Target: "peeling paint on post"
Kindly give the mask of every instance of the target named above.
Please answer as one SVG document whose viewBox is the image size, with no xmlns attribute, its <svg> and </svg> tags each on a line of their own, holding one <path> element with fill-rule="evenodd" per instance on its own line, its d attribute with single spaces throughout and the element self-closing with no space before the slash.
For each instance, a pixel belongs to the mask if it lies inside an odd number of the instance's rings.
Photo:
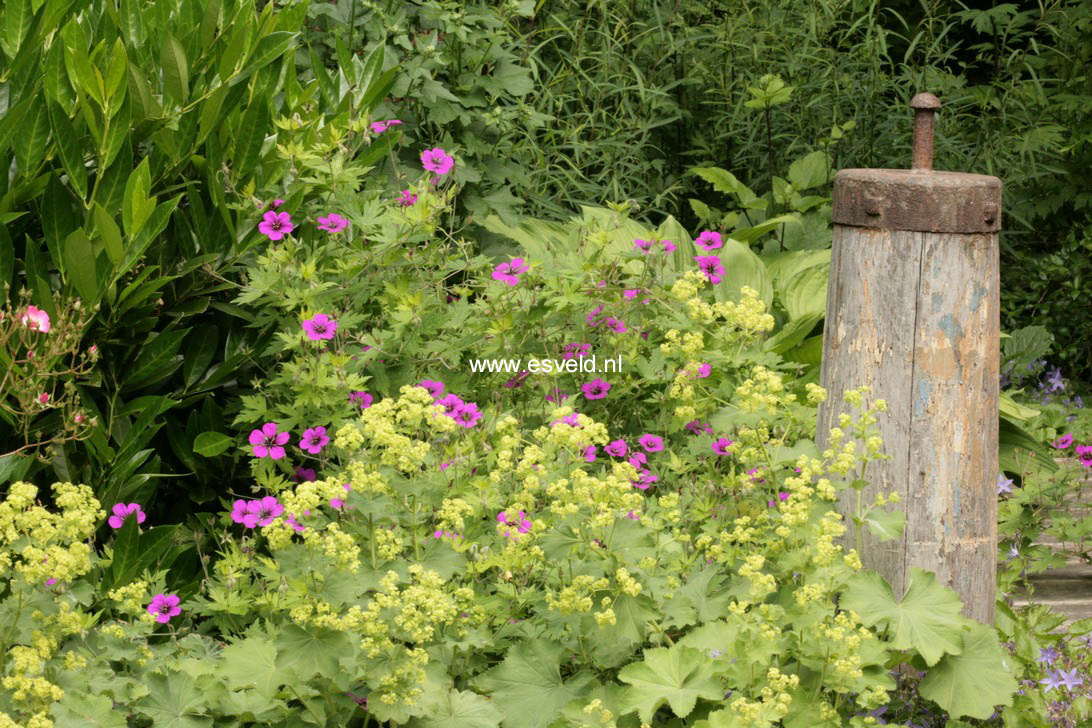
<svg viewBox="0 0 1092 728">
<path fill-rule="evenodd" d="M 869 384 L 873 397 L 887 399 L 888 409 L 878 422 L 890 460 L 870 463 L 862 502 L 871 503 L 878 492 L 897 492 L 908 517 L 902 539 L 881 543 L 863 530 L 862 564 L 883 574 L 901 597 L 912 565 L 930 570 L 962 596 L 965 616 L 992 625 L 996 590 L 999 357 L 999 246 L 1001 182 L 997 177 L 932 171 L 932 115 L 940 106 L 932 94 L 918 94 L 911 103 L 916 112 L 913 170 L 840 170 L 834 181 L 834 229 L 821 376 L 829 397 L 819 410 L 816 442 L 825 450 L 846 390 Z M 844 542 L 848 549 L 855 538 L 852 520 L 856 492 L 846 489 L 837 505 L 849 528 Z"/>
</svg>

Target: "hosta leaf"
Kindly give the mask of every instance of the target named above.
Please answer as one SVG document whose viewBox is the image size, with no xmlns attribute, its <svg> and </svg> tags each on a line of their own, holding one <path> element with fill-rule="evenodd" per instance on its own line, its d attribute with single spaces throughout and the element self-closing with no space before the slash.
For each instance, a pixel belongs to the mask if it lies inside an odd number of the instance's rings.
<svg viewBox="0 0 1092 728">
<path fill-rule="evenodd" d="M 961 614 L 962 604 L 956 592 L 938 583 L 933 573 L 912 567 L 907 592 L 901 601 L 896 601 L 891 587 L 883 577 L 874 572 L 862 572 L 852 578 L 842 599 L 841 607 L 855 611 L 866 626 L 877 625 L 890 631 L 893 648 L 899 650 L 916 649 L 931 667 L 945 654 L 958 655 L 962 649 L 962 635 L 967 620 Z"/>
<path fill-rule="evenodd" d="M 488 694 L 506 716 L 503 723 L 506 728 L 546 728 L 570 700 L 582 697 L 594 677 L 584 671 L 566 681 L 560 675 L 561 656 L 568 651 L 562 645 L 541 640 L 518 643 L 510 647 L 503 662 L 473 680 L 476 688 Z"/>
<path fill-rule="evenodd" d="M 696 649 L 677 644 L 669 648 L 656 648 L 645 650 L 643 662 L 629 664 L 618 673 L 618 680 L 631 686 L 627 697 L 628 705 L 626 713 L 636 708 L 642 722 L 649 723 L 659 707 L 666 703 L 677 716 L 684 718 L 691 714 L 698 698 L 709 700 L 722 700 L 725 692 L 719 679 L 714 676 L 711 665 L 704 655 Z"/>
<path fill-rule="evenodd" d="M 965 716 L 981 719 L 990 718 L 996 706 L 1012 706 L 1012 696 L 1019 686 L 1011 673 L 1011 657 L 1000 647 L 996 631 L 984 625 L 975 623 L 962 637 L 962 653 L 945 655 L 936 666 L 929 670 L 919 687 L 920 695 L 939 704 L 953 719 Z"/>
</svg>

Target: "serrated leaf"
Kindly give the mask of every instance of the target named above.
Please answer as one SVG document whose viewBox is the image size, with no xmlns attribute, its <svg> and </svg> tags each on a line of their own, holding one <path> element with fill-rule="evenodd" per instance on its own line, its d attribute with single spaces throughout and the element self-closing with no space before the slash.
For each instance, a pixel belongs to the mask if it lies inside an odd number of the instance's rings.
<svg viewBox="0 0 1092 728">
<path fill-rule="evenodd" d="M 53 728 L 125 728 L 127 724 L 124 714 L 113 707 L 113 700 L 105 695 L 92 695 L 66 690 L 64 697 L 52 706 Z"/>
<path fill-rule="evenodd" d="M 1011 672 L 1011 657 L 1001 648 L 995 629 L 974 622 L 969 631 L 963 634 L 961 654 L 945 655 L 936 666 L 929 670 L 919 686 L 921 696 L 934 701 L 953 718 L 965 716 L 981 719 L 989 719 L 997 706 L 1012 706 L 1012 696 L 1019 686 Z"/>
<path fill-rule="evenodd" d="M 408 728 L 497 728 L 504 717 L 498 709 L 486 698 L 469 691 L 460 691 L 453 688 L 445 694 L 436 697 L 428 696 L 429 718 L 415 718 L 408 723 Z"/>
<path fill-rule="evenodd" d="M 193 443 L 193 451 L 205 457 L 214 457 L 224 452 L 234 443 L 233 439 L 222 433 L 216 432 L 204 432 L 197 435 Z"/>
<path fill-rule="evenodd" d="M 842 608 L 855 611 L 865 626 L 878 626 L 891 632 L 891 646 L 898 650 L 915 649 L 931 667 L 945 654 L 959 654 L 962 649 L 962 634 L 967 620 L 961 615 L 962 603 L 956 592 L 938 583 L 934 574 L 912 566 L 906 594 L 901 601 L 896 601 L 891 587 L 882 576 L 874 572 L 861 572 L 851 579 L 841 601 Z"/>
<path fill-rule="evenodd" d="M 352 641 L 345 632 L 329 629 L 317 629 L 317 633 L 294 624 L 287 624 L 279 630 L 275 641 L 278 658 L 278 667 L 283 670 L 291 670 L 304 682 L 316 675 L 333 675 L 338 668 L 338 660 L 351 657 L 354 653 Z"/>
<path fill-rule="evenodd" d="M 156 728 L 211 728 L 213 719 L 204 715 L 206 702 L 205 695 L 197 689 L 194 678 L 185 673 L 171 671 L 168 675 L 156 673 L 149 673 L 143 678 L 150 692 L 136 704 L 139 710 L 153 719 Z"/>
<path fill-rule="evenodd" d="M 181 44 L 172 34 L 168 33 L 162 49 L 161 62 L 163 76 L 164 90 L 175 101 L 180 104 L 185 104 L 189 95 L 189 67 L 185 52 Z"/>
<path fill-rule="evenodd" d="M 644 650 L 644 661 L 627 665 L 618 673 L 618 680 L 631 686 L 627 696 L 627 713 L 635 707 L 642 722 L 651 723 L 653 716 L 661 705 L 668 704 L 676 716 L 684 718 L 691 714 L 698 698 L 718 701 L 723 699 L 724 691 L 719 679 L 715 677 L 711 665 L 704 655 L 696 649 L 676 644 L 670 648 L 656 648 Z"/>
<path fill-rule="evenodd" d="M 285 684 L 290 677 L 285 675 L 277 666 L 277 648 L 273 641 L 263 636 L 249 636 L 224 648 L 219 672 L 225 679 L 230 688 L 252 688 L 265 697 L 273 697 L 281 685 Z"/>
<path fill-rule="evenodd" d="M 476 678 L 473 682 L 478 689 L 488 694 L 506 716 L 503 725 L 507 728 L 546 728 L 567 703 L 583 696 L 594 677 L 584 671 L 565 681 L 560 674 L 561 657 L 568 652 L 562 645 L 541 640 L 518 643 L 510 647 L 503 662 Z"/>
</svg>

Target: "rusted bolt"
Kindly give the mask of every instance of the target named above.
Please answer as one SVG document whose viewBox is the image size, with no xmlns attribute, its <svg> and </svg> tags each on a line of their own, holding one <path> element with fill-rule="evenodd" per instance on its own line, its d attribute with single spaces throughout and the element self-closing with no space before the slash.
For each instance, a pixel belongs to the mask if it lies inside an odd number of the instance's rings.
<svg viewBox="0 0 1092 728">
<path fill-rule="evenodd" d="M 937 97 L 929 93 L 918 93 L 911 101 L 910 106 L 915 110 L 913 142 L 912 170 L 932 170 L 935 112 L 942 107 Z"/>
<path fill-rule="evenodd" d="M 984 222 L 987 224 L 993 224 L 997 218 L 998 212 L 998 206 L 992 202 L 988 202 L 984 207 Z"/>
<path fill-rule="evenodd" d="M 879 216 L 881 212 L 880 201 L 879 195 L 875 192 L 870 190 L 863 195 L 864 210 L 868 216 Z"/>
</svg>

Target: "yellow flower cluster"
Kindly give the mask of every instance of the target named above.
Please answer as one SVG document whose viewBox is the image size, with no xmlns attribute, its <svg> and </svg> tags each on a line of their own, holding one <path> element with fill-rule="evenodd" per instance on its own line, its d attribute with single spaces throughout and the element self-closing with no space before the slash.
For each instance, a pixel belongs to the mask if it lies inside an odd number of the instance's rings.
<svg viewBox="0 0 1092 728">
<path fill-rule="evenodd" d="M 630 596 L 635 597 L 641 593 L 642 589 L 642 585 L 633 578 L 625 567 L 619 567 L 615 573 L 615 580 L 617 581 L 622 592 Z"/>
<path fill-rule="evenodd" d="M 759 365 L 752 370 L 752 376 L 739 385 L 735 391 L 733 402 L 741 411 L 748 412 L 764 411 L 774 415 L 778 410 L 796 401 L 796 395 L 785 392 L 782 376 Z"/>
<path fill-rule="evenodd" d="M 0 505 L 0 572 L 12 569 L 22 575 L 28 583 L 39 583 L 49 578 L 55 578 L 59 581 L 73 581 L 91 570 L 91 548 L 84 541 L 90 538 L 106 514 L 88 486 L 68 483 L 53 483 L 54 501 L 63 512 L 59 514 L 50 513 L 40 506 L 32 506 L 38 491 L 34 485 L 21 481 L 12 484 L 6 498 Z M 12 551 L 16 542 L 33 533 L 33 542 L 17 552 Z"/>
<path fill-rule="evenodd" d="M 583 713 L 590 716 L 594 713 L 597 714 L 598 724 L 604 728 L 615 728 L 616 724 L 613 719 L 614 717 L 612 712 L 604 706 L 601 699 L 597 698 L 586 705 L 583 709 Z"/>
<path fill-rule="evenodd" d="M 445 498 L 437 514 L 440 530 L 462 532 L 465 527 L 464 516 L 470 516 L 474 514 L 474 508 L 462 498 Z"/>
<path fill-rule="evenodd" d="M 403 548 L 404 541 L 397 532 L 397 529 L 379 528 L 374 533 L 374 537 L 376 544 L 376 550 L 379 556 L 384 560 L 392 560 L 401 555 Z"/>
<path fill-rule="evenodd" d="M 751 585 L 749 595 L 756 602 L 763 600 L 766 596 L 775 591 L 777 587 L 776 579 L 770 574 L 760 571 L 765 563 L 765 557 L 761 554 L 750 554 L 745 558 L 744 563 L 739 570 L 739 574 L 748 579 Z"/>
<path fill-rule="evenodd" d="M 593 604 L 592 594 L 597 591 L 601 591 L 609 587 L 609 579 L 604 577 L 597 579 L 590 575 L 579 575 L 574 577 L 571 584 L 563 588 L 556 598 L 552 591 L 546 593 L 546 601 L 548 606 L 564 615 L 570 615 L 578 612 L 583 613 L 591 611 Z"/>
<path fill-rule="evenodd" d="M 52 720 L 48 718 L 49 710 L 41 710 L 33 715 L 25 724 L 16 723 L 13 719 L 4 712 L 0 712 L 0 728 L 53 728 L 54 724 Z"/>
<path fill-rule="evenodd" d="M 833 617 L 832 624 L 819 624 L 816 629 L 819 636 L 836 644 L 829 651 L 834 658 L 829 664 L 827 684 L 832 689 L 839 692 L 851 692 L 863 675 L 860 648 L 864 641 L 876 639 L 871 632 L 861 625 L 856 612 L 840 612 Z"/>
<path fill-rule="evenodd" d="M 107 593 L 107 598 L 117 603 L 116 611 L 128 616 L 134 617 L 146 611 L 144 601 L 148 591 L 148 585 L 143 579 L 137 579 L 127 585 L 113 589 Z"/>
</svg>

